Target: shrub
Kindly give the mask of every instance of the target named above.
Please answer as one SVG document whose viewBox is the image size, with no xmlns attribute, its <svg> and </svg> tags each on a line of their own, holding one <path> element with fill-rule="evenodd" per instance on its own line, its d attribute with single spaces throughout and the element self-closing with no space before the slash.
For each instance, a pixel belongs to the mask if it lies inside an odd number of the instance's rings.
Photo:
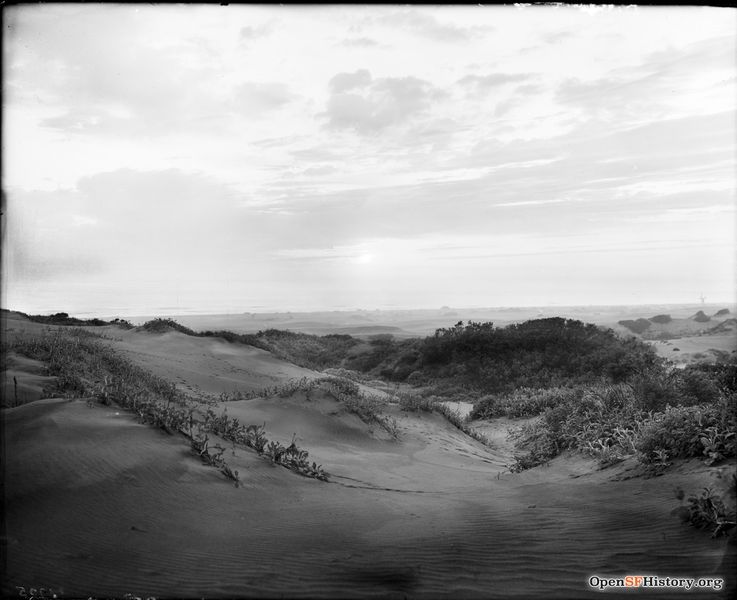
<svg viewBox="0 0 737 600">
<path fill-rule="evenodd" d="M 666 452 L 669 458 L 703 457 L 709 465 L 725 458 L 737 456 L 737 450 L 735 406 L 733 402 L 723 400 L 716 404 L 691 406 L 669 407 L 662 413 L 655 414 L 643 425 L 641 434 L 635 445 L 644 463 L 651 462 L 656 459 L 657 451 Z"/>
<path fill-rule="evenodd" d="M 638 334 L 642 333 L 649 328 L 651 324 L 650 320 L 642 318 L 635 320 L 622 320 L 618 321 L 618 324 L 628 329 L 634 333 Z"/>
<path fill-rule="evenodd" d="M 679 372 L 679 391 L 683 402 L 694 404 L 713 403 L 719 400 L 720 396 L 720 389 L 718 380 L 701 369 L 690 366 Z"/>
<path fill-rule="evenodd" d="M 581 396 L 581 389 L 567 388 L 519 388 L 508 394 L 483 396 L 477 400 L 471 413 L 471 418 L 485 419 L 503 416 L 511 418 L 527 417 L 539 415 L 547 409 Z"/>
<path fill-rule="evenodd" d="M 641 371 L 629 379 L 629 383 L 632 388 L 639 407 L 646 411 L 659 411 L 670 405 L 683 403 L 678 372 L 674 370 L 670 372 L 654 368 L 649 368 Z"/>
<path fill-rule="evenodd" d="M 193 330 L 182 325 L 171 319 L 157 318 L 152 320 L 145 322 L 142 327 L 144 330 L 155 333 L 163 333 L 172 330 L 174 330 L 189 336 L 198 336 Z"/>
<path fill-rule="evenodd" d="M 119 327 L 123 329 L 129 330 L 134 328 L 133 324 L 129 321 L 124 319 L 118 318 L 116 318 L 111 321 L 111 324 L 117 325 Z"/>
<path fill-rule="evenodd" d="M 416 386 L 421 385 L 426 382 L 426 377 L 421 370 L 414 370 L 407 376 L 406 381 L 409 385 Z"/>
<path fill-rule="evenodd" d="M 665 314 L 661 314 L 651 317 L 650 319 L 653 323 L 664 324 L 670 323 L 672 321 L 672 317 L 669 315 Z"/>
<path fill-rule="evenodd" d="M 555 435 L 543 421 L 536 421 L 511 432 L 512 437 L 517 440 L 516 447 L 517 451 L 514 455 L 514 463 L 508 467 L 514 473 L 538 466 L 545 463 L 560 453 L 561 449 Z"/>
</svg>

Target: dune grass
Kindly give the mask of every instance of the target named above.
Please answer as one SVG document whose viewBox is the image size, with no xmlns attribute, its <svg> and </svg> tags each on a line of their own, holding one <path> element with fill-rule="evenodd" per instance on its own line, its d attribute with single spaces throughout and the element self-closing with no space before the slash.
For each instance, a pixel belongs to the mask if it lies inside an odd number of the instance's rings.
<svg viewBox="0 0 737 600">
<path fill-rule="evenodd" d="M 349 412 L 355 414 L 368 425 L 377 425 L 387 432 L 394 439 L 398 439 L 400 434 L 396 420 L 384 413 L 386 402 L 377 395 L 363 392 L 355 381 L 337 376 L 326 376 L 311 378 L 306 377 L 291 380 L 284 384 L 264 389 L 257 392 L 246 394 L 238 393 L 221 395 L 221 398 L 234 399 L 240 399 L 246 395 L 265 398 L 274 396 L 289 397 L 300 391 L 305 393 L 309 399 L 310 394 L 316 390 L 320 390 L 337 401 Z"/>
<path fill-rule="evenodd" d="M 289 452 L 282 452 L 280 444 L 266 440 L 263 426 L 241 425 L 235 420 L 228 420 L 226 411 L 217 417 L 211 407 L 212 401 L 205 397 L 191 397 L 178 389 L 176 385 L 150 373 L 114 351 L 100 335 L 83 329 L 63 327 L 55 328 L 47 327 L 40 334 L 16 333 L 11 339 L 3 341 L 2 353 L 12 351 L 46 363 L 50 374 L 56 377 L 56 386 L 46 390 L 46 397 L 88 398 L 89 402 L 97 401 L 105 405 L 117 405 L 134 413 L 142 422 L 172 434 L 180 434 L 187 437 L 204 462 L 216 468 L 238 485 L 238 474 L 230 468 L 222 457 L 223 452 L 212 454 L 206 440 L 201 437 L 202 432 L 219 435 L 235 444 L 254 449 L 259 454 L 286 468 L 305 476 L 327 481 L 328 475 L 321 466 L 307 462 L 308 453 L 292 445 Z"/>
</svg>

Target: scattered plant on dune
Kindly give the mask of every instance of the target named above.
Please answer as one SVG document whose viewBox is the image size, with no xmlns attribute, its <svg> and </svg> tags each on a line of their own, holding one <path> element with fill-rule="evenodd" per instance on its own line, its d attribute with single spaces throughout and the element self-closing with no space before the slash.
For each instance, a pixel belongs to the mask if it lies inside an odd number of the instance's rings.
<svg viewBox="0 0 737 600">
<path fill-rule="evenodd" d="M 240 483 L 239 472 L 230 468 L 222 456 L 226 449 L 218 445 L 214 446 L 215 452 L 210 453 L 209 438 L 205 433 L 204 437 L 200 431 L 196 436 L 192 437 L 190 441 L 192 449 L 200 458 L 203 463 L 219 469 L 226 477 L 234 482 L 235 487 L 239 487 Z"/>
<path fill-rule="evenodd" d="M 448 421 L 465 434 L 486 446 L 492 446 L 491 442 L 482 434 L 469 426 L 469 417 L 465 417 L 457 410 L 453 409 L 442 403 L 434 403 L 433 410 L 444 416 Z"/>
<path fill-rule="evenodd" d="M 224 460 L 223 463 L 220 467 L 220 471 L 229 479 L 233 480 L 235 487 L 240 487 L 240 479 L 238 470 L 234 470 L 230 468 L 228 464 Z"/>
<path fill-rule="evenodd" d="M 351 380 L 334 377 L 325 377 L 311 380 L 310 384 L 315 388 L 320 388 L 344 406 L 346 410 L 357 415 L 361 420 L 370 425 L 375 423 L 387 432 L 393 439 L 398 439 L 400 434 L 396 419 L 384 414 L 385 401 L 378 396 L 362 392 L 358 385 Z"/>
<path fill-rule="evenodd" d="M 369 380 L 365 374 L 358 371 L 344 368 L 327 368 L 322 371 L 327 376 L 345 379 L 359 383 L 367 383 Z"/>
<path fill-rule="evenodd" d="M 301 390 L 308 393 L 318 386 L 319 379 L 306 377 L 296 379 L 291 379 L 285 383 L 253 390 L 246 391 L 236 390 L 232 392 L 222 392 L 219 396 L 220 402 L 229 402 L 254 399 L 255 398 L 266 398 L 276 396 L 283 398 L 290 397 Z"/>
<path fill-rule="evenodd" d="M 737 515 L 735 511 L 734 500 L 731 507 L 727 506 L 727 501 L 710 487 L 704 487 L 699 495 L 691 495 L 688 499 L 688 505 L 683 509 L 678 510 L 683 513 L 682 519 L 692 525 L 701 529 L 711 529 L 713 538 L 723 535 L 727 535 L 731 529 L 737 526 Z M 733 474 L 730 493 L 734 496 L 737 489 L 737 475 Z M 676 495 L 680 500 L 684 497 L 683 491 L 679 489 Z"/>
<path fill-rule="evenodd" d="M 314 378 L 303 377 L 296 380 L 291 380 L 280 386 L 274 387 L 275 395 L 284 398 L 289 397 L 300 391 L 304 391 L 308 392 L 316 387 L 315 380 Z"/>
<path fill-rule="evenodd" d="M 399 392 L 394 395 L 398 400 L 401 410 L 409 412 L 433 412 L 437 398 L 432 396 L 428 397 L 424 397 L 418 394 L 409 392 Z"/>
<path fill-rule="evenodd" d="M 291 445 L 286 447 L 277 441 L 269 440 L 265 433 L 265 425 L 244 425 L 239 423 L 238 419 L 230 419 L 227 415 L 227 408 L 218 417 L 210 407 L 205 414 L 204 422 L 200 425 L 201 431 L 213 433 L 235 444 L 251 448 L 260 455 L 270 459 L 272 463 L 280 465 L 304 476 L 327 481 L 329 476 L 322 466 L 308 460 L 309 456 L 308 452 L 297 447 L 293 437 Z"/>
<path fill-rule="evenodd" d="M 470 437 L 487 446 L 492 444 L 485 436 L 469 426 L 469 418 L 462 416 L 460 412 L 447 406 L 442 399 L 436 396 L 423 396 L 417 393 L 405 392 L 399 392 L 394 394 L 398 400 L 400 408 L 404 411 L 409 412 L 436 412 L 440 414 L 453 425 Z"/>
</svg>

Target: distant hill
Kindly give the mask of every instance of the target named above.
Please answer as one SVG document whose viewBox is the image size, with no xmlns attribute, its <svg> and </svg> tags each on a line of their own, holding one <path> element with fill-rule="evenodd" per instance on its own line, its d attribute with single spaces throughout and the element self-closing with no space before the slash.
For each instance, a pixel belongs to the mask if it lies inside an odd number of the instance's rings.
<svg viewBox="0 0 737 600">
<path fill-rule="evenodd" d="M 698 312 L 691 317 L 690 318 L 695 321 L 698 322 L 706 322 L 710 321 L 710 317 L 707 315 L 701 310 L 698 311 Z"/>
<path fill-rule="evenodd" d="M 737 318 L 730 318 L 712 328 L 707 331 L 708 334 L 727 334 L 737 332 Z"/>
<path fill-rule="evenodd" d="M 646 330 L 652 325 L 649 319 L 640 318 L 636 320 L 622 320 L 618 321 L 618 324 L 628 329 L 634 333 L 640 334 Z"/>
<path fill-rule="evenodd" d="M 665 324 L 669 323 L 673 320 L 671 316 L 667 314 L 661 314 L 651 317 L 649 320 L 654 323 L 661 324 Z"/>
<path fill-rule="evenodd" d="M 714 316 L 717 317 L 725 316 L 730 314 L 730 310 L 726 308 L 725 308 L 716 312 Z"/>
<path fill-rule="evenodd" d="M 61 312 L 49 315 L 32 315 L 24 313 L 20 311 L 10 311 L 2 309 L 4 314 L 25 318 L 33 322 L 50 325 L 79 326 L 94 326 L 96 327 L 114 324 L 126 328 L 132 328 L 132 325 L 126 320 L 117 318 L 110 321 L 106 321 L 98 318 L 86 319 L 81 319 L 71 316 L 65 312 Z"/>
</svg>

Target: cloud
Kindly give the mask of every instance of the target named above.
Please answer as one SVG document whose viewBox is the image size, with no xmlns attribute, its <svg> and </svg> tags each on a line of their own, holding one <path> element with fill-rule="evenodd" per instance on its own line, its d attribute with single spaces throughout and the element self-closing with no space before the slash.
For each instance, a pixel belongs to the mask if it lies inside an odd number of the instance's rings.
<svg viewBox="0 0 737 600">
<path fill-rule="evenodd" d="M 239 111 L 247 114 L 253 112 L 263 112 L 280 108 L 288 103 L 296 97 L 290 92 L 286 84 L 275 82 L 259 83 L 251 82 L 247 82 L 239 85 L 234 91 L 235 102 Z"/>
<path fill-rule="evenodd" d="M 331 93 L 327 103 L 327 111 L 319 115 L 327 119 L 326 127 L 330 129 L 352 129 L 362 134 L 372 134 L 386 129 L 391 126 L 403 124 L 420 114 L 431 105 L 432 100 L 442 97 L 443 93 L 428 82 L 415 77 L 387 78 L 372 79 L 371 74 L 366 69 L 351 73 L 339 73 L 330 80 Z"/>
<path fill-rule="evenodd" d="M 231 90 L 222 77 L 222 43 L 206 35 L 205 29 L 188 31 L 180 26 L 190 15 L 195 16 L 196 8 L 190 13 L 149 10 L 131 10 L 126 7 L 85 5 L 76 9 L 56 5 L 20 11 L 19 28 L 23 43 L 15 45 L 6 72 L 13 102 L 26 106 L 44 107 L 39 123 L 42 127 L 72 135 L 96 133 L 132 137 L 141 135 L 160 136 L 181 130 L 183 126 L 199 129 L 212 129 L 229 108 L 227 104 Z M 169 27 L 161 28 L 162 20 L 172 21 Z"/>
<path fill-rule="evenodd" d="M 507 84 L 531 79 L 534 75 L 530 74 L 516 73 L 494 73 L 485 76 L 473 75 L 468 75 L 458 80 L 459 84 L 468 87 L 477 91 L 490 89 Z"/>
<path fill-rule="evenodd" d="M 543 41 L 547 44 L 558 44 L 563 41 L 574 37 L 573 32 L 567 31 L 559 31 L 557 32 L 549 33 L 543 36 Z"/>
<path fill-rule="evenodd" d="M 306 169 L 301 172 L 301 175 L 314 176 L 318 176 L 332 174 L 340 171 L 335 166 L 325 165 L 326 166 L 315 167 L 311 167 Z"/>
<path fill-rule="evenodd" d="M 395 11 L 374 19 L 376 21 L 400 30 L 441 42 L 451 43 L 467 41 L 475 37 L 492 32 L 494 28 L 488 25 L 466 27 L 457 25 L 447 21 L 443 22 L 431 14 L 423 13 L 411 9 Z"/>
<path fill-rule="evenodd" d="M 349 38 L 342 41 L 341 45 L 348 47 L 366 48 L 370 48 L 379 46 L 379 44 L 376 40 L 366 37 L 359 37 L 357 38 Z"/>
<path fill-rule="evenodd" d="M 115 115 L 108 109 L 90 107 L 88 108 L 73 108 L 62 114 L 52 117 L 44 118 L 39 121 L 39 126 L 71 133 L 81 133 L 85 134 L 96 133 L 104 133 L 118 129 L 126 123 L 130 123 L 131 119 Z"/>
<path fill-rule="evenodd" d="M 715 112 L 733 106 L 734 84 L 730 89 L 720 88 L 717 84 L 734 73 L 734 38 L 720 37 L 689 44 L 682 48 L 653 52 L 641 59 L 639 63 L 609 71 L 602 77 L 591 79 L 568 78 L 559 85 L 556 92 L 556 101 L 566 106 L 579 108 L 589 115 L 614 119 L 627 118 L 636 121 L 659 119 L 669 116 L 681 116 L 685 113 L 706 113 Z"/>
<path fill-rule="evenodd" d="M 372 79 L 370 72 L 366 69 L 360 69 L 353 73 L 337 73 L 329 82 L 330 91 L 335 94 L 356 88 L 362 88 L 367 86 L 371 83 Z"/>
<path fill-rule="evenodd" d="M 273 31 L 273 24 L 270 22 L 256 26 L 248 25 L 241 28 L 239 32 L 239 39 L 242 41 L 250 41 L 268 36 Z"/>
</svg>

